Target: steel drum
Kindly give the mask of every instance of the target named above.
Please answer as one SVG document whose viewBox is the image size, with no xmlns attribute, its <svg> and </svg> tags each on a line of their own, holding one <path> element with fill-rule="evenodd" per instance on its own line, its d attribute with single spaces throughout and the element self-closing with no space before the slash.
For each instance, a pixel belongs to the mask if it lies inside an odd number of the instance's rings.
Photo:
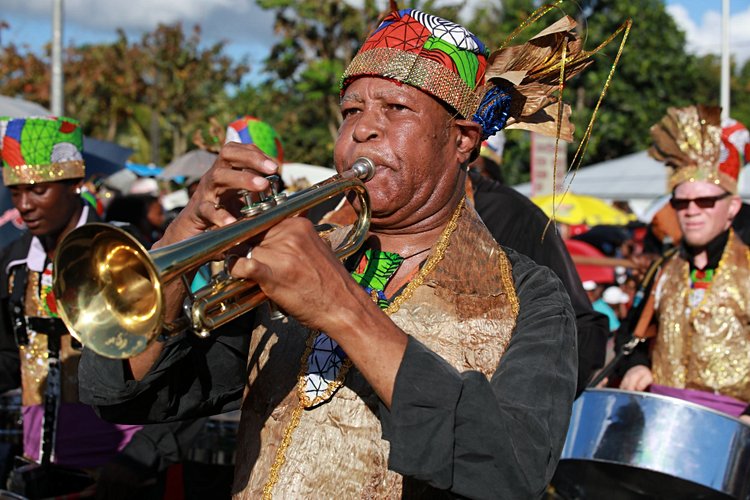
<svg viewBox="0 0 750 500">
<path fill-rule="evenodd" d="M 660 395 L 611 389 L 588 389 L 574 403 L 567 437 L 552 485 L 559 496 L 568 499 L 604 499 L 608 500 L 633 499 L 750 499 L 750 426 L 731 416 L 685 401 Z"/>
</svg>

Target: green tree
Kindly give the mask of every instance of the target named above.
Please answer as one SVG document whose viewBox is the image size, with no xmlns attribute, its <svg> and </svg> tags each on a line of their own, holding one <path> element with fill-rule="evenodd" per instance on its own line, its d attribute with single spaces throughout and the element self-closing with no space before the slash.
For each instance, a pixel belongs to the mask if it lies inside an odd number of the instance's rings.
<svg viewBox="0 0 750 500">
<path fill-rule="evenodd" d="M 370 22 L 378 17 L 374 0 L 366 0 L 361 10 L 338 0 L 313 1 L 275 0 L 258 0 L 258 6 L 275 11 L 275 30 L 282 40 L 273 46 L 263 66 L 271 78 L 261 86 L 260 95 L 267 97 L 283 96 L 281 107 L 266 101 L 275 110 L 259 109 L 256 116 L 273 124 L 281 134 L 287 160 L 323 165 L 330 165 L 333 143 L 340 121 L 338 106 L 338 83 L 345 64 L 353 58 L 363 33 L 368 31 Z M 238 96 L 237 104 L 248 109 L 254 108 L 246 99 L 247 91 Z"/>
<path fill-rule="evenodd" d="M 225 114 L 229 104 L 228 89 L 238 85 L 249 68 L 244 61 L 234 61 L 224 53 L 225 42 L 220 42 L 207 46 L 201 43 L 200 29 L 196 27 L 187 35 L 180 24 L 159 25 L 153 32 L 144 34 L 139 42 L 130 42 L 122 30 L 114 43 L 67 47 L 64 55 L 65 113 L 80 120 L 86 134 L 103 139 L 112 140 L 135 149 L 133 161 L 163 164 L 190 149 L 189 137 L 212 117 Z M 23 97 L 48 107 L 50 99 L 50 50 L 48 45 L 41 56 L 11 44 L 0 49 L 0 94 Z"/>
<path fill-rule="evenodd" d="M 88 134 L 110 141 L 120 140 L 123 125 L 134 119 L 136 109 L 140 104 L 141 96 L 146 92 L 147 87 L 134 62 L 142 59 L 142 51 L 137 47 L 129 43 L 126 34 L 120 30 L 116 42 L 109 44 L 92 44 L 68 49 L 65 65 L 65 101 L 66 113 L 76 118 L 82 122 Z"/>
<path fill-rule="evenodd" d="M 357 8 L 339 0 L 258 0 L 259 6 L 275 11 L 275 29 L 281 40 L 272 49 L 264 64 L 265 69 L 272 77 L 264 86 L 263 94 L 267 96 L 284 95 L 283 106 L 272 113 L 262 109 L 257 116 L 276 126 L 285 144 L 286 156 L 289 160 L 329 166 L 332 157 L 333 145 L 341 119 L 339 108 L 339 81 L 346 65 L 351 61 L 367 33 L 373 30 L 384 14 L 378 7 L 383 1 L 364 0 L 363 5 Z M 435 9 L 431 2 L 405 2 L 401 7 L 421 7 L 448 17 L 455 17 L 460 3 Z M 238 96 L 237 104 L 245 109 L 253 108 L 246 100 L 247 91 Z M 275 115 L 276 121 L 271 121 L 270 114 Z"/>
<path fill-rule="evenodd" d="M 697 57 L 685 52 L 685 34 L 678 28 L 660 0 L 634 0 L 627 2 L 612 0 L 591 0 L 584 3 L 581 26 L 588 26 L 586 34 L 591 45 L 603 40 L 627 18 L 633 18 L 633 26 L 618 67 L 597 120 L 585 163 L 602 161 L 647 148 L 650 144 L 649 127 L 663 116 L 668 106 L 681 106 L 699 102 L 710 102 L 716 86 L 711 74 Z M 570 90 L 575 97 L 575 121 L 579 132 L 584 130 L 615 57 L 618 44 L 616 40 L 595 57 L 592 66 L 579 78 L 573 81 Z"/>
<path fill-rule="evenodd" d="M 200 28 L 196 25 L 189 36 L 184 33 L 180 24 L 170 25 L 159 25 L 155 31 L 145 34 L 138 46 L 143 57 L 140 61 L 133 61 L 148 86 L 143 98 L 157 116 L 160 129 L 164 131 L 166 143 L 171 145 L 171 151 L 162 152 L 159 156 L 161 162 L 184 153 L 189 149 L 188 138 L 192 135 L 192 131 L 217 113 L 227 86 L 239 84 L 242 77 L 249 69 L 244 60 L 237 63 L 223 53 L 225 42 L 218 42 L 205 48 L 201 47 Z"/>
<path fill-rule="evenodd" d="M 613 33 L 628 18 L 633 18 L 633 26 L 617 69 L 595 123 L 583 165 L 617 157 L 647 148 L 649 144 L 649 129 L 664 113 L 668 106 L 685 105 L 695 102 L 716 102 L 719 82 L 709 61 L 685 53 L 685 35 L 680 31 L 660 0 L 634 0 L 627 2 L 612 0 L 585 0 L 576 5 L 569 3 L 562 4 L 561 11 L 553 11 L 518 35 L 511 43 L 522 43 L 564 13 L 576 19 L 586 50 L 591 50 Z M 588 123 L 614 60 L 621 40 L 622 35 L 593 57 L 593 64 L 581 75 L 569 82 L 563 98 L 573 105 L 573 120 L 576 126 L 576 142 L 569 147 L 569 157 L 571 161 Z M 530 0 L 505 0 L 501 6 L 489 5 L 477 10 L 468 26 L 494 50 L 540 3 Z M 507 180 L 528 180 L 529 142 L 521 133 L 508 133 L 503 169 Z"/>
<path fill-rule="evenodd" d="M 12 43 L 5 45 L 0 51 L 0 94 L 15 97 L 22 97 L 48 107 L 50 99 L 50 86 L 49 47 L 46 48 L 46 58 L 38 56 L 25 47 L 19 47 Z"/>
<path fill-rule="evenodd" d="M 750 127 L 750 99 L 747 98 L 750 94 L 750 60 L 747 60 L 733 76 L 731 88 L 731 100 L 730 115 L 734 118 L 743 123 L 746 127 Z M 746 161 L 750 161 L 750 158 L 746 158 Z"/>
</svg>

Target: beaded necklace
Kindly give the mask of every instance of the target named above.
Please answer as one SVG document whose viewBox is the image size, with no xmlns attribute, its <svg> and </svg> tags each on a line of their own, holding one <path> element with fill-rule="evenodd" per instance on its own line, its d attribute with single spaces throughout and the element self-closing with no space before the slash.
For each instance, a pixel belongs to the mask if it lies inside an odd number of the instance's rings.
<svg viewBox="0 0 750 500">
<path fill-rule="evenodd" d="M 704 270 L 693 269 L 690 273 L 691 288 L 695 289 L 708 289 L 713 279 L 715 273 L 714 269 L 709 268 Z"/>
</svg>

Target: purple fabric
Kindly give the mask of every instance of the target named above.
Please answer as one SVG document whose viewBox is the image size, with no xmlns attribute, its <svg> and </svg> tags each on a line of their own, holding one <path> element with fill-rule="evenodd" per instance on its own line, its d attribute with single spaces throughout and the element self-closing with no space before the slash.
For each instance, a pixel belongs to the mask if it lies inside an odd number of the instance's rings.
<svg viewBox="0 0 750 500">
<path fill-rule="evenodd" d="M 73 467 L 98 467 L 109 461 L 126 446 L 135 432 L 141 429 L 141 426 L 112 424 L 101 420 L 89 406 L 78 403 L 64 403 L 60 405 L 55 451 L 55 463 Z M 35 461 L 39 460 L 42 429 L 43 405 L 23 406 L 24 454 Z"/>
<path fill-rule="evenodd" d="M 735 417 L 739 417 L 747 407 L 747 403 L 741 401 L 731 397 L 699 390 L 674 388 L 655 384 L 651 384 L 650 389 L 650 393 L 663 395 L 691 402 L 725 413 Z"/>
</svg>

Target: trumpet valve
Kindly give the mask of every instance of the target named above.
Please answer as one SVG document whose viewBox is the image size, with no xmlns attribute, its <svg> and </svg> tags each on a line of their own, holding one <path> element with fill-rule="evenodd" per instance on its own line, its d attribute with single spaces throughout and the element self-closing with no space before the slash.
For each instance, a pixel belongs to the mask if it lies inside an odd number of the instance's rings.
<svg viewBox="0 0 750 500">
<path fill-rule="evenodd" d="M 247 217 L 253 217 L 286 201 L 287 197 L 285 193 L 279 193 L 278 190 L 280 179 L 279 175 L 272 175 L 265 178 L 269 181 L 270 188 L 264 192 L 258 193 L 259 201 L 253 201 L 253 192 L 246 190 L 242 190 L 238 193 L 243 198 L 244 205 L 241 209 L 241 213 Z"/>
</svg>

